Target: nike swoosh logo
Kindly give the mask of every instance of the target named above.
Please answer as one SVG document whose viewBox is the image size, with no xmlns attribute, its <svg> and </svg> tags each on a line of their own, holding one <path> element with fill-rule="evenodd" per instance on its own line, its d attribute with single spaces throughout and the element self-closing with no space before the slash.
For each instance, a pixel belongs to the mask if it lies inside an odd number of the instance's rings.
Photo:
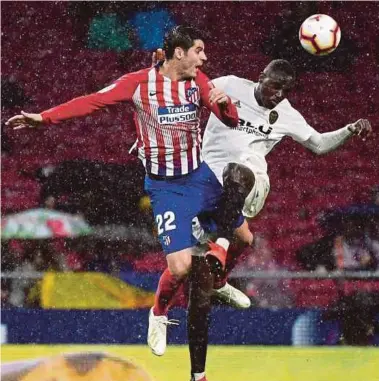
<svg viewBox="0 0 379 381">
<path fill-rule="evenodd" d="M 157 94 L 157 92 L 151 92 L 150 91 L 149 96 L 153 96 Z"/>
</svg>

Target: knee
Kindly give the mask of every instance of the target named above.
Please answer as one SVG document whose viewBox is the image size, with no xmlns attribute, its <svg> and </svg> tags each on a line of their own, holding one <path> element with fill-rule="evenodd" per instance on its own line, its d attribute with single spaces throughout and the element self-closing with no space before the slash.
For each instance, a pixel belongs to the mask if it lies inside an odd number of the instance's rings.
<svg viewBox="0 0 379 381">
<path fill-rule="evenodd" d="M 233 163 L 229 163 L 224 169 L 223 173 L 223 177 L 224 189 L 225 193 L 233 195 L 235 197 L 239 197 L 246 198 L 254 186 L 255 182 L 255 176 L 252 170 L 245 166 L 241 164 Z"/>
<path fill-rule="evenodd" d="M 190 270 L 191 266 L 191 256 L 183 255 L 169 258 L 169 257 L 170 255 L 174 255 L 176 254 L 171 254 L 167 256 L 168 268 L 171 274 L 178 279 L 181 279 L 187 276 Z"/>
</svg>

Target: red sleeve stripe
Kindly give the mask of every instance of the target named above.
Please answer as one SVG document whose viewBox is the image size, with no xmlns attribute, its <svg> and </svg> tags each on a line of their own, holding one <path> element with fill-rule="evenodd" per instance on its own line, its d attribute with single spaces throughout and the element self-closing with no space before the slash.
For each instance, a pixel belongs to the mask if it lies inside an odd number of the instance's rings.
<svg viewBox="0 0 379 381">
<path fill-rule="evenodd" d="M 146 161 L 145 164 L 147 172 L 151 172 L 152 170 L 151 166 L 152 164 L 151 160 L 152 154 L 150 135 L 147 128 L 150 111 L 149 101 L 148 94 L 148 82 L 145 80 L 141 81 L 139 91 L 140 89 L 139 99 L 136 103 L 137 109 L 139 106 L 140 110 L 138 113 L 138 120 L 141 132 L 143 147 L 144 155 L 143 155 Z M 140 104 L 138 106 L 138 101 Z M 141 109 L 142 105 L 142 111 Z"/>
<path fill-rule="evenodd" d="M 180 138 L 178 129 L 173 129 L 172 135 L 173 143 L 173 154 L 174 174 L 175 176 L 180 175 L 182 170 L 181 161 L 181 157 L 180 153 L 181 149 Z M 179 92 L 179 86 L 177 81 L 171 81 L 171 92 L 172 100 L 174 105 L 180 105 Z"/>
<path fill-rule="evenodd" d="M 199 122 L 198 127 L 198 133 L 196 137 L 197 138 L 196 143 L 197 141 L 197 146 L 200 147 L 201 145 L 200 124 Z M 192 86 L 194 87 L 198 87 L 197 83 L 194 81 L 192 81 Z M 198 93 L 200 97 L 200 88 L 198 89 L 199 93 Z M 212 86 L 214 87 L 213 83 Z"/>
<path fill-rule="evenodd" d="M 191 131 L 187 129 L 186 132 L 188 152 L 188 158 L 187 156 L 188 166 L 188 172 L 192 172 L 194 168 L 193 154 L 192 153 L 194 145 L 194 140 Z M 189 90 L 192 86 L 192 81 L 186 81 L 185 84 L 185 96 L 187 103 L 187 95 Z"/>
<path fill-rule="evenodd" d="M 151 110 L 155 117 L 154 120 L 151 120 L 152 124 L 156 126 L 155 130 L 157 146 L 158 154 L 158 175 L 166 175 L 166 147 L 164 138 L 162 130 L 157 121 L 158 117 L 158 110 L 150 103 Z M 149 99 L 153 100 L 155 98 L 157 99 L 159 107 L 165 107 L 166 105 L 163 94 L 163 77 L 157 74 L 156 70 L 155 68 L 149 71 Z"/>
</svg>

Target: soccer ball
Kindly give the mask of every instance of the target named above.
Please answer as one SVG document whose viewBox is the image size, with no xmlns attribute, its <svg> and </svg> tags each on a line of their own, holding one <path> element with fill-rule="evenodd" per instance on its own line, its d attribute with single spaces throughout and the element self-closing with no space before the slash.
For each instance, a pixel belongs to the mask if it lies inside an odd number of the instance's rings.
<svg viewBox="0 0 379 381">
<path fill-rule="evenodd" d="M 341 31 L 336 21 L 330 16 L 322 14 L 316 14 L 306 19 L 302 24 L 299 31 L 299 40 L 304 49 L 309 53 L 315 55 L 325 55 L 329 54 L 335 50 L 339 44 L 341 37 Z"/>
</svg>

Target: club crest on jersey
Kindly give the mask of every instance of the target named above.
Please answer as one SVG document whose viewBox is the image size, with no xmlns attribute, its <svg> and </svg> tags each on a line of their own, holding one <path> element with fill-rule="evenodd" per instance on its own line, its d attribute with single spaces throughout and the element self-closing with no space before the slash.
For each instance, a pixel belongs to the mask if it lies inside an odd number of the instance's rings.
<svg viewBox="0 0 379 381">
<path fill-rule="evenodd" d="M 198 87 L 192 87 L 186 90 L 186 97 L 187 101 L 191 102 L 192 103 L 196 103 L 199 99 L 199 91 Z"/>
<path fill-rule="evenodd" d="M 274 124 L 278 119 L 278 115 L 279 116 L 277 111 L 274 110 L 270 112 L 269 117 L 269 122 L 270 124 Z"/>
<path fill-rule="evenodd" d="M 169 246 L 171 242 L 170 236 L 166 235 L 165 234 L 162 238 L 163 242 L 165 246 Z"/>
</svg>

